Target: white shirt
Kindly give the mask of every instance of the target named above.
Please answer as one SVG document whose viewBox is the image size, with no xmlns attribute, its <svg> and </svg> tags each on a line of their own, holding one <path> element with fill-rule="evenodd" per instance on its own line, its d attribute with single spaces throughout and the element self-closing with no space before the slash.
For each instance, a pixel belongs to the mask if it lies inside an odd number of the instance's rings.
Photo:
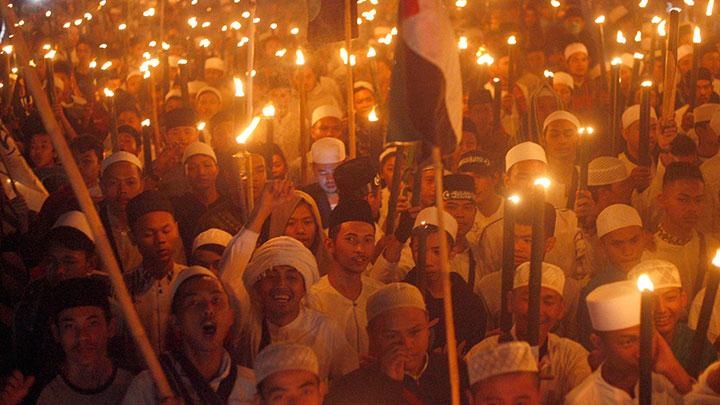
<svg viewBox="0 0 720 405">
<path fill-rule="evenodd" d="M 368 337 L 366 328 L 367 324 L 366 306 L 369 296 L 381 288 L 384 284 L 365 276 L 361 276 L 362 286 L 361 293 L 355 300 L 351 300 L 343 295 L 332 286 L 327 274 L 311 287 L 306 302 L 309 307 L 327 315 L 335 321 L 344 332 L 346 339 L 360 357 L 368 354 Z"/>
<path fill-rule="evenodd" d="M 565 404 L 570 405 L 584 405 L 588 404 L 599 405 L 630 405 L 638 403 L 639 391 L 639 386 L 636 384 L 634 398 L 631 398 L 629 394 L 625 391 L 607 383 L 601 375 L 602 365 L 579 385 L 569 393 L 565 399 Z M 652 400 L 652 405 L 679 404 L 683 404 L 683 399 L 677 392 L 673 386 L 664 376 L 653 373 L 652 389 L 653 387 Z"/>
</svg>

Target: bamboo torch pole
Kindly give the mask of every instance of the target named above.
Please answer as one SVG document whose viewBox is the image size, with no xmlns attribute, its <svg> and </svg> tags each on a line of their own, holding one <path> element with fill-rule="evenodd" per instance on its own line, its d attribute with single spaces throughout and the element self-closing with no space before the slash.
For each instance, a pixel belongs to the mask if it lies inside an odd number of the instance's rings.
<svg viewBox="0 0 720 405">
<path fill-rule="evenodd" d="M 347 100 L 348 122 L 348 130 L 349 158 L 353 160 L 356 156 L 356 131 L 355 114 L 353 100 L 353 84 L 354 86 L 352 59 L 353 55 L 352 46 L 352 28 L 355 22 L 352 19 L 351 6 L 352 0 L 345 0 L 344 10 L 345 28 L 345 45 L 348 55 L 348 62 L 346 66 L 347 76 L 346 80 Z"/>
<path fill-rule="evenodd" d="M 89 193 L 56 120 L 46 95 L 43 90 L 35 69 L 29 65 L 29 53 L 22 30 L 17 29 L 15 24 L 17 20 L 13 8 L 9 8 L 6 0 L 1 1 L 2 12 L 8 27 L 14 35 L 14 42 L 19 64 L 24 67 L 26 85 L 33 96 L 44 125 L 51 137 L 53 145 L 65 169 L 70 184 L 83 211 L 87 217 L 94 236 L 98 253 L 111 281 L 125 319 L 136 343 L 145 359 L 161 398 L 166 399 L 174 396 L 157 358 L 151 346 L 135 309 L 104 229 Z"/>
</svg>

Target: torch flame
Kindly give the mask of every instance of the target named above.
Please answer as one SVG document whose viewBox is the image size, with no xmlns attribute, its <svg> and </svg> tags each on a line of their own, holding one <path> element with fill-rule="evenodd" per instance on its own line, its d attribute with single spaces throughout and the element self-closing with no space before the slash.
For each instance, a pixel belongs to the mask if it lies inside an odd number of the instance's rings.
<svg viewBox="0 0 720 405">
<path fill-rule="evenodd" d="M 507 42 L 508 45 L 516 45 L 517 43 L 517 39 L 515 35 L 512 35 L 508 37 Z"/>
<path fill-rule="evenodd" d="M 249 125 L 236 137 L 236 142 L 239 144 L 245 144 L 248 139 L 258 126 L 260 122 L 260 117 L 254 116 Z"/>
<path fill-rule="evenodd" d="M 540 177 L 535 180 L 534 183 L 535 186 L 540 186 L 547 190 L 550 186 L 551 182 L 549 178 L 545 177 Z"/>
<path fill-rule="evenodd" d="M 104 95 L 107 97 L 113 97 L 115 95 L 114 91 L 108 88 L 104 88 L 103 91 Z"/>
<path fill-rule="evenodd" d="M 714 7 L 714 0 L 709 0 L 707 6 L 705 14 L 708 17 L 712 16 Z"/>
<path fill-rule="evenodd" d="M 376 112 L 375 106 L 373 106 L 373 107 L 368 115 L 368 121 L 371 122 L 377 122 L 379 119 Z"/>
<path fill-rule="evenodd" d="M 647 88 L 652 87 L 653 84 L 652 81 L 648 80 L 646 80 L 641 83 L 641 86 Z"/>
<path fill-rule="evenodd" d="M 262 115 L 267 118 L 270 118 L 275 117 L 276 111 L 276 110 L 273 104 L 269 103 L 262 108 Z"/>
<path fill-rule="evenodd" d="M 304 65 L 305 63 L 305 58 L 303 53 L 301 49 L 297 49 L 299 50 L 296 50 L 296 57 L 295 64 L 299 66 Z"/>
<path fill-rule="evenodd" d="M 712 261 L 712 264 L 716 267 L 720 267 L 720 249 L 718 249 L 717 251 L 716 249 L 716 254 Z"/>
<path fill-rule="evenodd" d="M 510 202 L 516 205 L 520 203 L 521 199 L 519 195 L 515 194 L 511 195 L 506 199 Z"/>
<path fill-rule="evenodd" d="M 233 80 L 235 88 L 235 97 L 245 97 L 243 84 L 241 79 L 237 77 L 233 77 Z"/>
<path fill-rule="evenodd" d="M 646 273 L 644 273 L 639 276 L 637 280 L 637 284 L 638 290 L 642 292 L 646 291 L 650 291 L 650 292 L 654 291 L 654 287 L 653 283 L 650 278 Z"/>
<path fill-rule="evenodd" d="M 692 40 L 694 44 L 700 44 L 701 42 L 701 31 L 699 26 L 695 26 L 693 32 L 693 38 Z"/>
<path fill-rule="evenodd" d="M 593 21 L 597 24 L 604 24 L 606 19 L 604 15 L 600 15 Z"/>
</svg>

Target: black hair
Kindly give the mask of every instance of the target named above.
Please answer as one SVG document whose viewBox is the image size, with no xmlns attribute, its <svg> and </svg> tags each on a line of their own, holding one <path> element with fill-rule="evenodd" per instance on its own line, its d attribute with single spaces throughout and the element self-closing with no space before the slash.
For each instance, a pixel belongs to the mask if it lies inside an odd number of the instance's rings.
<svg viewBox="0 0 720 405">
<path fill-rule="evenodd" d="M 704 179 L 699 167 L 693 164 L 685 162 L 672 162 L 667 167 L 663 179 L 663 188 L 673 182 L 683 180 L 695 180 L 705 183 Z"/>
<path fill-rule="evenodd" d="M 698 149 L 696 144 L 691 138 L 686 135 L 682 134 L 678 134 L 673 140 L 670 145 L 670 151 L 672 155 L 677 156 L 688 156 L 696 154 Z"/>
<path fill-rule="evenodd" d="M 529 198 L 523 198 L 515 210 L 515 225 L 522 225 L 531 226 L 533 221 L 533 212 Z M 547 238 L 555 235 L 556 211 L 552 204 L 545 202 L 545 237 Z"/>
<path fill-rule="evenodd" d="M 72 140 L 69 146 L 72 152 L 79 154 L 84 153 L 90 151 L 94 151 L 99 161 L 102 161 L 103 157 L 103 146 L 94 136 L 85 134 L 87 135 L 82 135 Z"/>
</svg>

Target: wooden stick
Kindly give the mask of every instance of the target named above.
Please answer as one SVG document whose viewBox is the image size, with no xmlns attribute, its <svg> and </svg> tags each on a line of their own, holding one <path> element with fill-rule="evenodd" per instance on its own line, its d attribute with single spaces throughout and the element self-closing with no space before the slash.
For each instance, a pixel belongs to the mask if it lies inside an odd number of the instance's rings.
<svg viewBox="0 0 720 405">
<path fill-rule="evenodd" d="M 52 140 L 53 145 L 65 169 L 69 182 L 93 232 L 97 251 L 104 267 L 107 271 L 129 329 L 148 366 L 161 398 L 169 398 L 174 396 L 155 353 L 152 348 L 133 304 L 107 236 L 89 193 L 53 113 L 52 109 L 39 81 L 35 68 L 29 65 L 29 53 L 22 30 L 16 29 L 16 17 L 13 8 L 9 8 L 7 0 L 2 0 L 2 12 L 8 27 L 14 35 L 15 41 L 15 47 L 20 64 L 25 72 L 26 85 L 33 96 L 44 125 Z"/>
<path fill-rule="evenodd" d="M 398 145 L 396 150 L 395 163 L 393 170 L 393 178 L 392 183 L 390 186 L 390 195 L 388 205 L 388 212 L 385 225 L 385 235 L 390 235 L 394 233 L 395 225 L 395 219 L 397 207 L 397 203 L 399 196 L 399 192 L 405 157 L 405 152 L 406 146 L 402 145 Z"/>
<path fill-rule="evenodd" d="M 452 405 L 460 405 L 460 383 L 454 322 L 452 296 L 450 277 L 449 258 L 449 249 L 447 238 L 443 237 L 446 230 L 443 216 L 444 204 L 442 196 L 443 184 L 443 167 L 440 148 L 437 144 L 432 147 L 433 162 L 435 169 L 435 181 L 436 189 L 435 196 L 438 209 L 438 221 L 441 261 L 441 271 L 443 283 L 443 297 L 448 363 L 449 374 L 451 389 Z"/>
<path fill-rule="evenodd" d="M 693 362 L 689 371 L 691 375 L 698 375 L 702 370 L 702 365 L 700 360 L 702 356 L 711 317 L 720 282 L 720 274 L 715 267 L 708 275 L 706 287 L 700 310 L 691 348 L 691 358 L 698 360 Z"/>
<path fill-rule="evenodd" d="M 344 10 L 345 26 L 345 44 L 348 54 L 348 59 L 346 67 L 347 75 L 346 81 L 347 97 L 348 125 L 348 141 L 349 147 L 348 154 L 350 159 L 354 159 L 356 156 L 357 145 L 356 147 L 356 130 L 355 115 L 353 99 L 354 88 L 353 77 L 353 70 L 351 61 L 352 57 L 352 28 L 353 24 L 351 12 L 351 0 L 345 0 Z"/>
<path fill-rule="evenodd" d="M 669 119 L 675 111 L 675 101 L 677 89 L 676 85 L 677 53 L 678 44 L 679 10 L 674 8 L 669 11 L 666 27 L 668 40 L 666 44 L 665 65 L 665 72 L 663 86 L 663 99 L 661 116 L 665 120 Z"/>
<path fill-rule="evenodd" d="M 251 17 L 250 15 L 250 31 L 248 35 L 249 40 L 247 44 L 247 63 L 245 89 L 246 99 L 246 110 L 245 117 L 253 117 L 253 78 L 254 62 L 255 48 L 256 26 L 254 22 L 256 12 L 257 4 L 255 0 L 249 1 Z"/>
</svg>

